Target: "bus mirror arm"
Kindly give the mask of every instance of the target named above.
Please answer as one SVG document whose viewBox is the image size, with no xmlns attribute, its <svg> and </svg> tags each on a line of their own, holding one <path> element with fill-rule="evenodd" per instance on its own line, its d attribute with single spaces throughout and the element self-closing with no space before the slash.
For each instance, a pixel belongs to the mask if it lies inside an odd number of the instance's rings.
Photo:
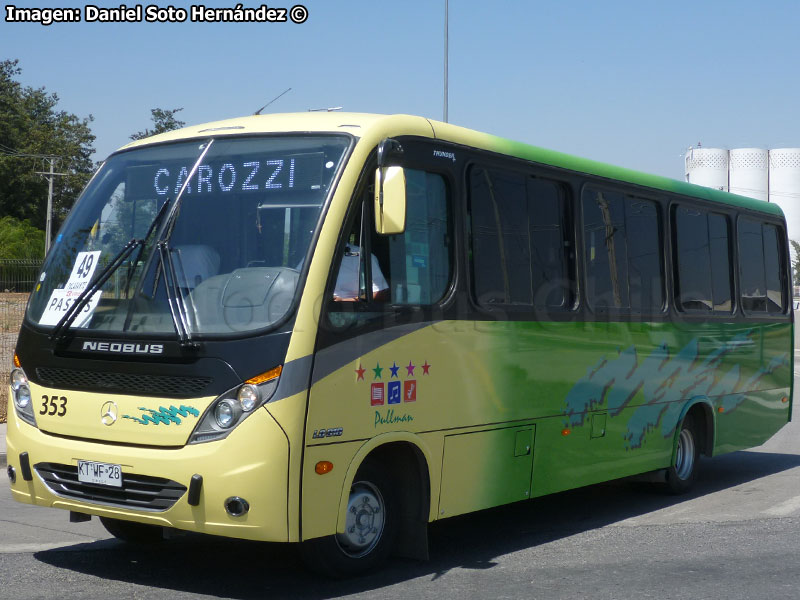
<svg viewBox="0 0 800 600">
<path fill-rule="evenodd" d="M 392 161 L 392 159 L 397 160 L 402 157 L 404 152 L 401 144 L 397 140 L 390 138 L 385 138 L 379 143 L 377 150 L 377 155 L 378 167 L 387 167 Z"/>
</svg>

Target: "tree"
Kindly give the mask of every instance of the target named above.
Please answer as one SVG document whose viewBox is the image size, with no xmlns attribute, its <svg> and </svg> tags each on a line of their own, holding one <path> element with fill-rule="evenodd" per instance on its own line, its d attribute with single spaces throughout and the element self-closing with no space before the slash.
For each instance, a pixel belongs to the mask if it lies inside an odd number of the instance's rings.
<svg viewBox="0 0 800 600">
<path fill-rule="evenodd" d="M 0 217 L 0 260 L 15 259 L 41 260 L 44 255 L 44 232 L 32 226 L 28 220 L 20 221 L 10 216 Z"/>
<path fill-rule="evenodd" d="M 151 117 L 154 126 L 152 130 L 148 129 L 135 133 L 129 137 L 133 140 L 139 140 L 154 135 L 181 128 L 185 126 L 185 122 L 179 120 L 175 118 L 175 114 L 184 108 L 168 109 L 155 108 L 151 110 Z"/>
<path fill-rule="evenodd" d="M 46 93 L 45 88 L 24 87 L 16 80 L 21 73 L 17 60 L 2 60 L 0 64 L 0 214 L 21 220 L 28 220 L 35 228 L 45 229 L 48 188 L 46 180 L 34 172 L 47 170 L 46 156 L 57 156 L 56 171 L 67 174 L 56 178 L 54 186 L 53 209 L 54 231 L 69 211 L 94 170 L 92 158 L 94 137 L 89 126 L 94 117 L 81 118 L 65 111 L 57 110 L 58 96 L 54 93 Z"/>
</svg>

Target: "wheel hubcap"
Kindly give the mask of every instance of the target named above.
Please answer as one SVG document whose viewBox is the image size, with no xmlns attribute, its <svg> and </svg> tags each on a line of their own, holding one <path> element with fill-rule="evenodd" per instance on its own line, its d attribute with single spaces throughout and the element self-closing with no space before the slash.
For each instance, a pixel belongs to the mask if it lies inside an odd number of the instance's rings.
<svg viewBox="0 0 800 600">
<path fill-rule="evenodd" d="M 685 480 L 689 478 L 693 470 L 695 457 L 695 446 L 693 437 L 691 433 L 688 429 L 683 429 L 680 434 L 677 447 L 676 454 L 675 471 L 677 475 L 681 480 Z"/>
<path fill-rule="evenodd" d="M 378 488 L 368 482 L 357 482 L 352 486 L 348 504 L 345 532 L 336 536 L 337 543 L 344 553 L 355 558 L 368 554 L 378 543 L 384 530 L 385 520 L 385 506 L 383 498 Z"/>
</svg>

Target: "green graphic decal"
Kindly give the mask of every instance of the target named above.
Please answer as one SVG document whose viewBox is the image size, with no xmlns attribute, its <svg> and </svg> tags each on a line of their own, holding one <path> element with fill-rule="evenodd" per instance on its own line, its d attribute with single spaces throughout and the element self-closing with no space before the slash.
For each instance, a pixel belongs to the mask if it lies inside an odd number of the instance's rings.
<svg viewBox="0 0 800 600">
<path fill-rule="evenodd" d="M 616 359 L 602 358 L 567 394 L 563 413 L 567 418 L 566 427 L 583 426 L 588 410 L 607 409 L 610 417 L 618 416 L 641 390 L 646 403 L 636 410 L 628 422 L 625 445 L 629 449 L 641 448 L 647 433 L 661 425 L 661 433 L 666 439 L 673 434 L 683 407 L 682 401 L 696 396 L 717 397 L 724 412 L 732 411 L 745 400 L 746 393 L 758 389 L 760 380 L 788 362 L 788 355 L 784 353 L 773 357 L 747 380 L 742 381 L 740 364 L 735 364 L 727 373 L 718 373 L 721 362 L 726 355 L 742 347 L 752 346 L 751 331 L 738 335 L 709 354 L 704 360 L 700 360 L 698 338 L 693 339 L 672 358 L 667 342 L 662 342 L 651 354 L 640 361 L 634 346 L 621 351 Z"/>
<path fill-rule="evenodd" d="M 199 417 L 199 411 L 195 408 L 182 405 L 177 409 L 173 404 L 168 409 L 161 406 L 158 411 L 144 407 L 139 407 L 139 410 L 144 411 L 140 418 L 128 415 L 123 415 L 124 418 L 133 420 L 142 425 L 147 425 L 152 422 L 155 425 L 163 424 L 168 426 L 172 423 L 178 425 L 182 425 L 181 417 L 185 418 L 191 415 L 195 417 Z"/>
</svg>

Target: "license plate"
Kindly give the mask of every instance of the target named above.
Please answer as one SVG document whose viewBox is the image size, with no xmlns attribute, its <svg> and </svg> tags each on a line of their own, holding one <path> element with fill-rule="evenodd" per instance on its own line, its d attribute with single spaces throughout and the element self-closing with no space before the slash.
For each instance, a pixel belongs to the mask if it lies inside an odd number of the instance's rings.
<svg viewBox="0 0 800 600">
<path fill-rule="evenodd" d="M 120 465 L 103 463 L 90 461 L 82 461 L 78 460 L 78 479 L 80 482 L 97 484 L 116 487 L 122 487 L 122 475 Z"/>
</svg>

